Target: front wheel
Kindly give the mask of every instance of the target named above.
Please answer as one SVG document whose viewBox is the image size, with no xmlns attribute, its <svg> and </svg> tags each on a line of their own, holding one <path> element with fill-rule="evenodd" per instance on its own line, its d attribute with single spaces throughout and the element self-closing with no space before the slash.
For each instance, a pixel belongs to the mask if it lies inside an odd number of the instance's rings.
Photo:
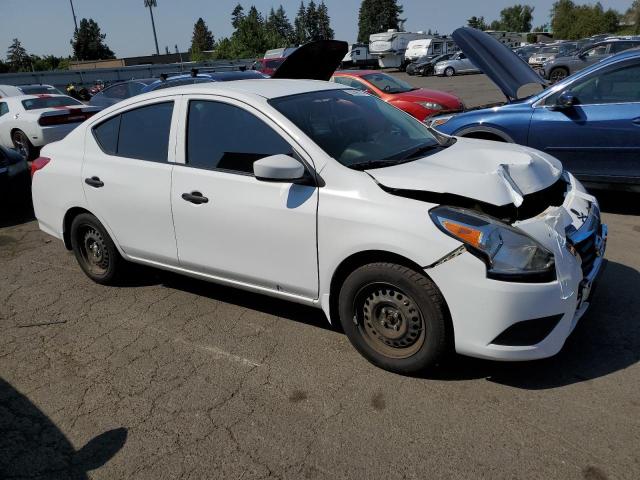
<svg viewBox="0 0 640 480">
<path fill-rule="evenodd" d="M 568 76 L 568 72 L 566 69 L 562 68 L 556 68 L 550 71 L 549 78 L 552 83 L 555 83 L 562 80 Z"/>
<path fill-rule="evenodd" d="M 73 252 L 81 268 L 88 277 L 99 284 L 108 285 L 116 284 L 125 269 L 125 261 L 120 255 L 114 243 L 104 227 L 95 216 L 86 213 L 76 216 L 71 224 L 70 237 Z"/>
<path fill-rule="evenodd" d="M 358 268 L 346 278 L 339 295 L 339 309 L 341 325 L 352 344 L 370 362 L 389 371 L 408 374 L 424 370 L 435 365 L 447 350 L 448 341 L 446 328 L 447 312 L 443 298 L 431 280 L 421 273 L 401 265 L 389 263 L 372 263 Z"/>
<path fill-rule="evenodd" d="M 455 75 L 455 70 L 451 67 L 447 67 L 444 72 L 447 77 L 451 77 Z"/>
</svg>

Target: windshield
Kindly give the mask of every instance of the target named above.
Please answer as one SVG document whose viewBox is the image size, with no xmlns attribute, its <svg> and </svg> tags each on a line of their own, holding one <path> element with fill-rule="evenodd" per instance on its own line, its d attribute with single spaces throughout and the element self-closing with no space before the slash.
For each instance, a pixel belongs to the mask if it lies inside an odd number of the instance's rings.
<svg viewBox="0 0 640 480">
<path fill-rule="evenodd" d="M 542 48 L 539 53 L 545 54 L 556 53 L 558 52 L 558 47 L 544 47 L 546 48 Z"/>
<path fill-rule="evenodd" d="M 417 89 L 409 84 L 401 80 L 384 73 L 374 73 L 361 76 L 366 80 L 372 84 L 377 88 L 387 93 L 402 93 Z"/>
<path fill-rule="evenodd" d="M 25 100 L 22 101 L 22 104 L 25 110 L 29 110 L 60 107 L 69 106 L 82 105 L 82 103 L 70 97 L 66 96 L 56 96 L 54 97 L 42 97 Z"/>
<path fill-rule="evenodd" d="M 444 148 L 446 144 L 441 144 L 421 122 L 376 97 L 355 89 L 341 89 L 306 93 L 273 99 L 268 102 L 309 136 L 324 151 L 343 165 L 353 168 L 373 168 L 391 165 L 426 156 L 426 152 Z"/>
</svg>

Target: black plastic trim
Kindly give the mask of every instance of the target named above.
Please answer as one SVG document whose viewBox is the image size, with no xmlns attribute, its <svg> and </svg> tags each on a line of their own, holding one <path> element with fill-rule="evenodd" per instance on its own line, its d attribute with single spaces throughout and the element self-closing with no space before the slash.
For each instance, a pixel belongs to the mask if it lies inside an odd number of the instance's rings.
<svg viewBox="0 0 640 480">
<path fill-rule="evenodd" d="M 556 315 L 521 321 L 516 323 L 507 328 L 494 339 L 491 344 L 507 346 L 529 346 L 538 344 L 546 338 L 553 330 L 565 314 L 558 314 Z"/>
</svg>

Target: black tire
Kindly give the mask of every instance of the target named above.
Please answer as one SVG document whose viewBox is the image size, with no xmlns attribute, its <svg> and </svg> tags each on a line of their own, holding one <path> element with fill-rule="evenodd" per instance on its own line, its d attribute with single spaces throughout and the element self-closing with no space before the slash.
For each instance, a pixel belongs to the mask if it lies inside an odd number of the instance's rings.
<svg viewBox="0 0 640 480">
<path fill-rule="evenodd" d="M 455 75 L 455 71 L 453 67 L 447 67 L 444 71 L 444 75 L 448 77 L 451 77 Z"/>
<path fill-rule="evenodd" d="M 19 130 L 15 130 L 11 135 L 12 141 L 16 150 L 28 161 L 35 159 L 37 154 L 37 150 L 30 141 L 27 136 L 23 131 Z"/>
<path fill-rule="evenodd" d="M 562 80 L 567 77 L 569 73 L 567 69 L 563 67 L 558 67 L 553 69 L 552 69 L 549 74 L 549 80 L 553 83 L 555 83 Z"/>
<path fill-rule="evenodd" d="M 345 279 L 339 294 L 338 306 L 341 325 L 352 344 L 370 362 L 386 370 L 404 374 L 420 372 L 436 365 L 447 351 L 450 340 L 447 336 L 447 309 L 443 298 L 434 283 L 422 273 L 398 264 L 388 263 L 371 263 L 358 268 Z"/>
<path fill-rule="evenodd" d="M 119 253 L 113 241 L 103 226 L 95 216 L 84 212 L 75 217 L 71 225 L 70 234 L 72 249 L 81 268 L 88 277 L 97 283 L 105 285 L 116 285 L 126 267 L 126 263 Z"/>
</svg>

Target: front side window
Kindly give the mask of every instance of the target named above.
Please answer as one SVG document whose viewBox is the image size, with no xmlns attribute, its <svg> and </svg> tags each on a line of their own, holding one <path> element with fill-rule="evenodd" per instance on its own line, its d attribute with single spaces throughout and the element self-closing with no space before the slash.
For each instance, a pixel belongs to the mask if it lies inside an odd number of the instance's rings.
<svg viewBox="0 0 640 480">
<path fill-rule="evenodd" d="M 607 52 L 607 45 L 603 45 L 596 47 L 586 51 L 584 55 L 588 57 L 591 57 L 601 55 L 605 55 Z"/>
<path fill-rule="evenodd" d="M 448 145 L 439 141 L 421 122 L 376 97 L 354 90 L 327 90 L 271 99 L 269 103 L 292 122 L 329 155 L 345 166 L 362 169 L 366 164 L 371 167 L 402 163 L 423 157 Z"/>
<path fill-rule="evenodd" d="M 251 113 L 241 108 L 225 103 L 201 100 L 191 100 L 189 104 L 187 132 L 187 165 L 208 170 L 222 170 L 234 173 L 253 174 L 253 163 L 262 158 L 276 154 L 293 155 L 293 148 L 283 138 L 264 122 Z"/>
<path fill-rule="evenodd" d="M 621 67 L 603 72 L 597 72 L 584 79 L 576 82 L 571 86 L 571 91 L 580 104 L 586 105 L 593 104 L 624 103 L 631 103 L 640 102 L 640 65 L 635 64 Z M 549 97 L 545 104 L 548 105 L 555 104 L 556 98 L 563 92 L 557 92 Z"/>
<path fill-rule="evenodd" d="M 102 92 L 107 98 L 120 99 L 124 99 L 129 98 L 130 94 L 129 93 L 129 88 L 127 83 L 122 83 L 114 85 L 106 89 Z"/>
<path fill-rule="evenodd" d="M 0 103 L 0 116 L 7 114 L 9 111 L 7 104 L 5 102 L 1 102 L 3 103 Z"/>
<path fill-rule="evenodd" d="M 101 123 L 93 129 L 96 140 L 105 153 L 118 156 L 162 163 L 167 161 L 169 139 L 173 107 L 173 102 L 163 102 L 157 104 L 149 105 L 124 112 Z"/>
</svg>

